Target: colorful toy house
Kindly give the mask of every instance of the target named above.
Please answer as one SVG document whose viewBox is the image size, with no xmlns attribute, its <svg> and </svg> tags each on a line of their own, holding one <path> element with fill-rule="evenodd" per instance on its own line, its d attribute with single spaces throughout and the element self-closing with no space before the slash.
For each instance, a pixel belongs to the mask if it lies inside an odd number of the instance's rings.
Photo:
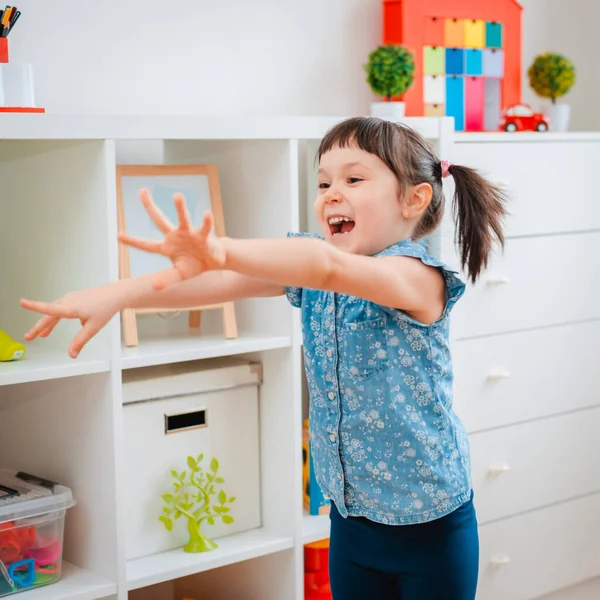
<svg viewBox="0 0 600 600">
<path fill-rule="evenodd" d="M 522 7 L 514 0 L 383 0 L 383 44 L 402 44 L 415 53 L 415 82 L 402 99 L 406 104 L 406 116 L 452 116 L 455 120 L 455 129 L 468 131 L 497 130 L 503 108 L 521 102 L 521 23 Z"/>
</svg>

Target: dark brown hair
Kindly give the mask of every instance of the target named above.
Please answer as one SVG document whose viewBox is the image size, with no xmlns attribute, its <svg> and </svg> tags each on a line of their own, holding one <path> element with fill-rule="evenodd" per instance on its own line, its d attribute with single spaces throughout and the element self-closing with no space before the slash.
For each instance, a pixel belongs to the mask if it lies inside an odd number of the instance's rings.
<svg viewBox="0 0 600 600">
<path fill-rule="evenodd" d="M 442 179 L 443 174 L 441 160 L 432 146 L 410 127 L 373 117 L 357 117 L 345 120 L 332 128 L 321 141 L 318 151 L 318 160 L 325 153 L 335 147 L 357 147 L 380 158 L 394 174 L 398 181 L 403 196 L 410 187 L 424 183 L 431 185 L 433 192 L 432 199 L 416 228 L 413 237 L 419 239 L 429 234 L 442 222 L 445 206 Z M 504 241 L 502 225 L 507 199 L 502 191 L 484 178 L 474 169 L 457 165 L 450 165 L 448 172 L 454 179 L 453 215 L 457 222 L 456 239 L 460 250 L 461 264 L 466 270 L 469 279 L 474 283 L 486 265 L 495 239 L 503 247 Z"/>
</svg>

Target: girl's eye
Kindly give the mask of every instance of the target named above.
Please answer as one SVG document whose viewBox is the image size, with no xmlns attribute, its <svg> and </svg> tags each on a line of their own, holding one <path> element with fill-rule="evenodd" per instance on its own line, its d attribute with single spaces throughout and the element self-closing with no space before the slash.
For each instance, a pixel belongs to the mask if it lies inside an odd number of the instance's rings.
<svg viewBox="0 0 600 600">
<path fill-rule="evenodd" d="M 327 183 L 320 183 L 319 185 L 319 189 L 327 189 L 329 186 L 329 184 Z"/>
<path fill-rule="evenodd" d="M 357 183 L 363 180 L 357 177 L 352 177 L 348 179 L 348 182 L 351 184 Z"/>
</svg>

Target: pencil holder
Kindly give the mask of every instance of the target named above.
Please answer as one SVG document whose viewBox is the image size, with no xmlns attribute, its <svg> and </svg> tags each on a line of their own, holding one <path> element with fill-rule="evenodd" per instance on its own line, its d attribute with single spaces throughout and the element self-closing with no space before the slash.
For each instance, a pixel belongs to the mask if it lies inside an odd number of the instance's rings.
<svg viewBox="0 0 600 600">
<path fill-rule="evenodd" d="M 31 108 L 35 107 L 33 72 L 31 64 L 5 63 L 0 63 L 0 107 Z"/>
<path fill-rule="evenodd" d="M 9 63 L 9 59 L 8 38 L 0 38 L 0 63 Z"/>
</svg>

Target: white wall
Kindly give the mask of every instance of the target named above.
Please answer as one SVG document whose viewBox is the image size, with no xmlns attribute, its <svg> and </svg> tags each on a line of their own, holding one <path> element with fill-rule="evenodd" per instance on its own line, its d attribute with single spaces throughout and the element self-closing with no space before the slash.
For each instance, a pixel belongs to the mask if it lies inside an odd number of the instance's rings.
<svg viewBox="0 0 600 600">
<path fill-rule="evenodd" d="M 179 113 L 275 115 L 341 115 L 355 112 L 368 105 L 370 96 L 361 66 L 380 35 L 380 3 L 372 0 L 168 0 L 107 0 L 95 2 L 87 0 L 15 0 L 24 12 L 11 36 L 11 49 L 15 57 L 34 64 L 38 104 L 53 112 L 82 113 Z M 66 22 L 52 25 L 52 14 L 69 13 Z M 118 16 L 113 20 L 108 16 L 112 11 Z"/>
<path fill-rule="evenodd" d="M 367 113 L 371 95 L 361 66 L 381 38 L 381 0 L 170 0 L 170 4 L 157 0 L 21 0 L 22 16 L 10 39 L 12 58 L 34 63 L 37 101 L 49 111 L 67 113 L 198 113 L 218 115 L 346 115 Z M 524 99 L 538 106 L 540 102 L 527 87 L 526 70 L 536 53 L 548 50 L 562 51 L 577 61 L 579 83 L 567 99 L 573 106 L 574 128 L 600 127 L 595 100 L 600 79 L 595 66 L 595 24 L 600 22 L 600 1 L 591 0 L 522 0 L 524 11 L 523 55 Z M 66 15 L 62 21 L 55 16 Z"/>
<path fill-rule="evenodd" d="M 537 97 L 529 87 L 527 69 L 537 54 L 549 51 L 562 53 L 574 62 L 577 72 L 577 81 L 571 92 L 560 101 L 572 105 L 572 118 L 571 129 L 600 129 L 600 112 L 598 108 L 598 93 L 600 89 L 600 70 L 597 65 L 598 49 L 598 25 L 600 25 L 600 1 L 593 0 L 520 0 L 524 8 L 523 17 L 523 99 L 538 109 L 544 101 Z"/>
</svg>

